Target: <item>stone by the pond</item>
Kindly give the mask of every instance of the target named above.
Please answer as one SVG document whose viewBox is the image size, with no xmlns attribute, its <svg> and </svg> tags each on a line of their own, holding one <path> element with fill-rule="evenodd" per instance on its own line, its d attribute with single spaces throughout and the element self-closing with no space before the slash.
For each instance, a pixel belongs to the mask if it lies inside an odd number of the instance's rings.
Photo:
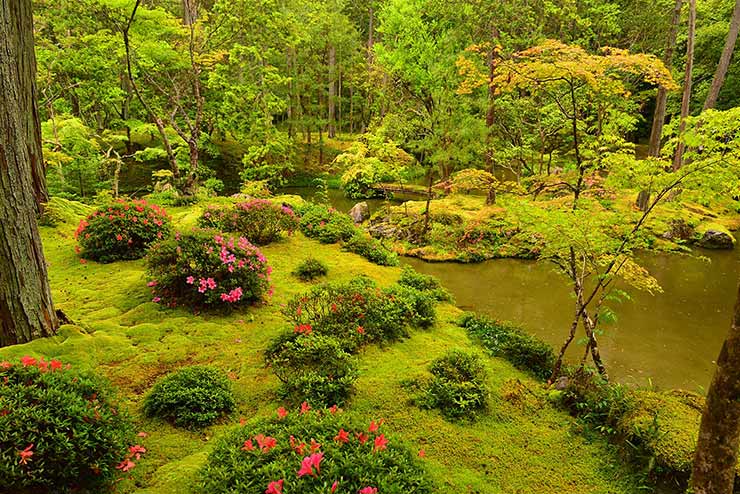
<svg viewBox="0 0 740 494">
<path fill-rule="evenodd" d="M 349 212 L 350 218 L 351 216 L 355 223 L 361 223 L 369 217 L 369 207 L 367 202 L 362 202 L 355 204 Z"/>
<path fill-rule="evenodd" d="M 707 229 L 704 233 L 698 243 L 699 246 L 710 249 L 733 249 L 735 245 L 735 239 L 730 233 L 723 231 L 711 229 Z"/>
</svg>

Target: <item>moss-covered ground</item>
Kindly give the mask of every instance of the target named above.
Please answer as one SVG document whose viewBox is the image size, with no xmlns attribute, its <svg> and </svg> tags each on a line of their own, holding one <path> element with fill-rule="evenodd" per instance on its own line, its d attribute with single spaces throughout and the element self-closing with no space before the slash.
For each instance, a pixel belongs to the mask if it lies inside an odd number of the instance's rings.
<svg viewBox="0 0 740 494">
<path fill-rule="evenodd" d="M 334 245 L 322 245 L 297 234 L 262 249 L 274 269 L 275 294 L 266 305 L 227 315 L 194 314 L 185 309 L 167 310 L 153 303 L 146 284 L 144 260 L 109 264 L 81 263 L 74 249 L 75 215 L 67 222 L 41 229 L 56 304 L 75 324 L 62 326 L 57 336 L 0 350 L 0 359 L 17 358 L 26 354 L 58 358 L 108 377 L 116 387 L 138 430 L 148 434 L 139 441 L 149 450 L 129 476 L 117 485 L 117 492 L 142 494 L 197 493 L 192 481 L 206 458 L 213 439 L 244 418 L 273 413 L 281 404 L 275 395 L 279 383 L 263 362 L 263 352 L 269 341 L 287 326 L 279 312 L 281 304 L 308 287 L 289 274 L 309 254 L 329 265 L 328 280 L 345 280 L 364 273 L 384 285 L 394 282 L 400 269 L 379 267 Z M 637 493 L 640 480 L 601 437 L 584 434 L 571 418 L 542 398 L 537 384 L 502 360 L 486 358 L 492 392 L 490 413 L 473 423 L 451 423 L 432 411 L 422 411 L 409 404 L 402 382 L 425 374 L 428 363 L 451 348 L 481 351 L 454 322 L 460 311 L 451 305 L 439 305 L 437 325 L 426 331 L 414 333 L 409 339 L 383 347 L 370 347 L 360 355 L 361 377 L 348 411 L 366 418 L 385 418 L 388 430 L 415 449 L 425 449 L 428 471 L 444 493 Z M 198 433 L 177 429 L 167 424 L 145 418 L 141 412 L 142 397 L 157 378 L 183 365 L 210 363 L 228 372 L 237 393 L 238 411 L 225 422 Z M 169 209 L 179 229 L 194 224 L 199 211 L 197 207 Z"/>
</svg>

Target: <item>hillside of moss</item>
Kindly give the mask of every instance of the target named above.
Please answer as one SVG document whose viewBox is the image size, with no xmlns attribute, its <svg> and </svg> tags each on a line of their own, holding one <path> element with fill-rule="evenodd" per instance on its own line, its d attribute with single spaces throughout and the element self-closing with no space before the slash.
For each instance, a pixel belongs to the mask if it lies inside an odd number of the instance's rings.
<svg viewBox="0 0 740 494">
<path fill-rule="evenodd" d="M 151 301 L 142 260 L 102 264 L 81 262 L 75 251 L 74 228 L 86 208 L 72 203 L 62 204 L 54 226 L 41 227 L 55 303 L 74 322 L 61 327 L 57 336 L 0 350 L 0 359 L 14 359 L 24 355 L 54 357 L 103 375 L 112 381 L 142 436 L 141 443 L 149 452 L 117 487 L 117 492 L 146 494 L 195 493 L 193 482 L 214 441 L 242 419 L 270 415 L 282 403 L 277 397 L 278 380 L 264 365 L 263 353 L 271 339 L 287 328 L 280 310 L 281 304 L 310 287 L 290 274 L 305 257 L 312 256 L 329 266 L 328 281 L 345 281 L 363 273 L 385 287 L 397 279 L 401 268 L 376 266 L 357 255 L 342 251 L 338 245 L 324 245 L 296 234 L 262 249 L 273 270 L 274 296 L 264 305 L 229 314 L 195 314 L 186 309 L 165 309 Z M 365 349 L 360 356 L 360 379 L 347 411 L 364 419 L 384 418 L 389 432 L 401 438 L 413 450 L 424 449 L 428 472 L 442 492 L 494 493 L 632 493 L 640 489 L 641 477 L 622 460 L 616 448 L 600 437 L 584 433 L 576 421 L 543 398 L 540 385 L 502 359 L 485 358 L 492 394 L 491 412 L 472 423 L 450 422 L 437 412 L 418 409 L 411 404 L 402 383 L 426 375 L 428 363 L 452 349 L 481 351 L 456 322 L 461 312 L 451 304 L 438 305 L 438 321 L 430 330 L 416 332 L 403 342 Z M 159 421 L 143 417 L 142 398 L 158 378 L 177 369 L 196 364 L 210 364 L 227 372 L 236 392 L 237 412 L 221 423 L 195 433 Z M 169 210 L 177 229 L 192 227 L 205 204 Z"/>
</svg>

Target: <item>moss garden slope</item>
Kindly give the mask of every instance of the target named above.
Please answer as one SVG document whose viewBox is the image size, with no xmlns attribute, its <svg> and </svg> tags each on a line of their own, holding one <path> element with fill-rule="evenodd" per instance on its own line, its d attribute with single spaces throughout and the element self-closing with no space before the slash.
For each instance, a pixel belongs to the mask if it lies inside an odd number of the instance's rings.
<svg viewBox="0 0 740 494">
<path fill-rule="evenodd" d="M 239 481 L 252 483 L 231 491 L 259 494 L 272 490 L 284 494 L 330 492 L 335 480 L 335 493 L 562 493 L 625 494 L 639 491 L 639 476 L 625 466 L 618 453 L 603 439 L 580 434 L 576 421 L 550 405 L 531 377 L 501 359 L 486 357 L 482 360 L 491 394 L 489 409 L 470 424 L 446 420 L 438 410 L 422 410 L 412 404 L 403 382 L 426 377 L 431 361 L 453 350 L 480 353 L 480 347 L 456 323 L 462 313 L 452 305 L 442 301 L 436 306 L 436 322 L 430 328 L 412 330 L 406 339 L 365 346 L 356 353 L 359 375 L 343 414 L 312 410 L 310 419 L 279 398 L 280 382 L 264 361 L 264 352 L 278 336 L 293 328 L 281 311 L 293 299 L 310 288 L 291 274 L 308 255 L 328 266 L 327 282 L 345 283 L 362 274 L 389 289 L 401 275 L 401 267 L 382 267 L 342 248 L 307 238 L 299 232 L 259 248 L 272 268 L 272 294 L 261 303 L 232 310 L 195 312 L 187 307 L 166 308 L 152 301 L 144 259 L 110 263 L 82 262 L 76 253 L 74 231 L 82 217 L 74 213 L 53 227 L 41 227 L 55 302 L 75 324 L 62 326 L 57 336 L 0 350 L 0 360 L 16 361 L 24 355 L 71 363 L 72 367 L 95 372 L 117 387 L 121 407 L 132 417 L 137 440 L 147 452 L 114 485 L 118 494 L 190 494 L 228 491 L 218 481 L 212 489 L 208 479 L 230 476 L 223 469 L 233 464 L 236 470 L 258 462 L 259 468 Z M 205 365 L 222 371 L 232 383 L 236 410 L 209 426 L 189 429 L 144 414 L 143 399 L 160 378 L 186 367 Z M 207 205 L 167 209 L 174 230 L 182 231 L 195 227 Z M 369 434 L 368 444 L 347 443 L 347 453 L 372 460 L 351 468 L 343 465 L 344 446 L 334 440 L 340 431 Z M 387 483 L 377 475 L 376 461 L 387 461 L 398 466 L 396 483 Z M 258 452 L 240 449 L 249 441 L 263 455 L 256 436 L 273 437 L 278 443 L 263 459 Z M 297 475 L 312 454 L 324 453 L 320 473 Z M 373 455 L 374 440 L 382 433 L 389 442 L 379 455 Z M 521 385 L 531 388 L 524 399 L 512 399 L 510 390 Z M 290 434 L 309 449 L 298 453 L 290 446 Z M 275 411 L 284 406 L 288 413 L 281 421 Z M 382 429 L 368 432 L 370 420 Z M 323 445 L 311 452 L 311 439 Z"/>
</svg>

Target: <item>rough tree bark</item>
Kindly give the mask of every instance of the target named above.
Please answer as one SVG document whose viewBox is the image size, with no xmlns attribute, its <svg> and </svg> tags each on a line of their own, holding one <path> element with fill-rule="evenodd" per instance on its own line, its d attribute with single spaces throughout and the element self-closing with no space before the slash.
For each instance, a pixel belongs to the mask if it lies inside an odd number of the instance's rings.
<svg viewBox="0 0 740 494">
<path fill-rule="evenodd" d="M 689 9 L 687 51 L 681 110 L 681 118 L 679 126 L 679 135 L 685 131 L 686 123 L 686 119 L 689 114 L 689 109 L 692 86 L 692 77 L 694 58 L 695 30 L 696 22 L 696 0 L 689 0 Z M 679 140 L 674 156 L 673 165 L 673 171 L 680 169 L 683 163 L 683 156 L 685 149 L 685 144 Z"/>
<path fill-rule="evenodd" d="M 336 117 L 336 109 L 335 105 L 336 95 L 336 50 L 334 46 L 330 44 L 328 51 L 328 68 L 329 72 L 328 93 L 328 128 L 327 133 L 329 138 L 334 138 L 336 133 L 335 125 Z"/>
<path fill-rule="evenodd" d="M 492 24 L 490 33 L 491 39 L 491 46 L 488 53 L 487 64 L 489 69 L 488 92 L 488 106 L 486 114 L 486 126 L 487 130 L 486 139 L 486 170 L 492 173 L 494 172 L 492 134 L 493 127 L 495 116 L 495 106 L 496 88 L 494 82 L 495 72 L 499 56 L 499 32 L 496 26 Z"/>
<path fill-rule="evenodd" d="M 35 77 L 36 65 L 33 44 L 32 0 L 0 0 L 0 346 L 27 342 L 39 337 L 53 335 L 58 324 L 49 287 L 46 264 L 36 221 L 40 203 L 47 201 L 42 159 L 39 120 L 35 95 Z"/>
<path fill-rule="evenodd" d="M 694 494 L 731 494 L 733 490 L 738 451 L 740 443 L 740 288 L 739 288 L 731 327 L 719 355 L 715 372 L 708 393 L 705 408 L 702 417 L 690 484 Z"/>
<path fill-rule="evenodd" d="M 720 91 L 724 83 L 740 30 L 740 0 L 736 0 L 731 19 L 729 30 L 721 56 L 708 94 L 703 107 L 705 110 L 715 107 Z"/>
<path fill-rule="evenodd" d="M 666 112 L 667 94 L 666 89 L 661 86 L 658 90 L 650 137 L 648 155 L 655 157 L 660 156 L 662 132 L 664 125 Z M 664 63 L 670 70 L 675 49 L 678 29 L 683 5 L 683 0 L 676 0 L 671 23 L 671 27 L 665 52 L 663 58 Z"/>
</svg>

